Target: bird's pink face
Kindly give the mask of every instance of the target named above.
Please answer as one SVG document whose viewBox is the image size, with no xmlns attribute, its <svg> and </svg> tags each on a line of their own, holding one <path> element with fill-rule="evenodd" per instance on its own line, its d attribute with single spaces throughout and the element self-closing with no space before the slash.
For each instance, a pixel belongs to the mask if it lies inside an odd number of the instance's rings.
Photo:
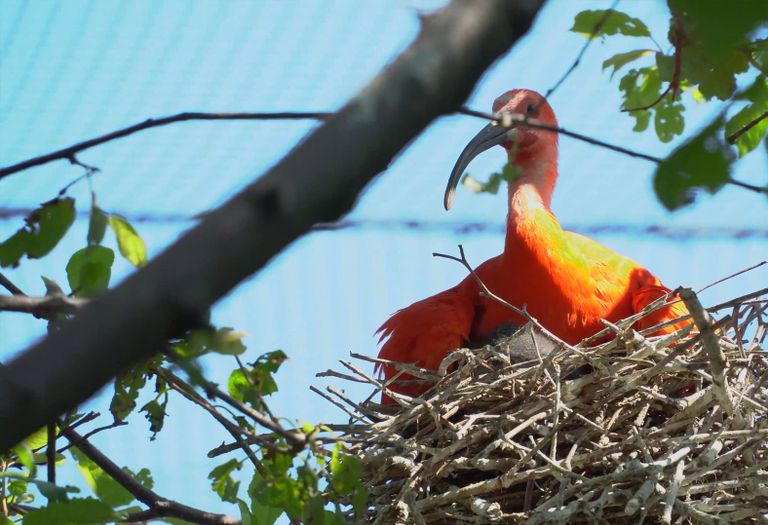
<svg viewBox="0 0 768 525">
<path fill-rule="evenodd" d="M 493 114 L 506 112 L 530 118 L 552 126 L 557 127 L 557 121 L 551 107 L 544 97 L 537 92 L 525 89 L 515 89 L 507 92 L 497 97 L 493 104 Z M 539 149 L 534 146 L 542 139 L 552 139 L 557 137 L 554 133 L 539 129 L 527 127 L 522 123 L 508 133 L 511 137 L 500 144 L 509 151 L 516 146 L 519 152 L 524 152 L 529 149 Z"/>
<path fill-rule="evenodd" d="M 532 127 L 518 121 L 508 128 L 496 122 L 491 122 L 484 128 L 469 142 L 460 155 L 450 175 L 444 198 L 444 205 L 446 209 L 450 208 L 456 188 L 463 172 L 475 157 L 492 146 L 500 145 L 515 156 L 515 160 L 519 165 L 551 152 L 551 148 L 557 146 L 557 133 L 550 131 Z M 493 113 L 512 113 L 519 117 L 531 119 L 557 128 L 557 122 L 552 109 L 544 97 L 534 91 L 523 89 L 515 89 L 507 92 L 498 97 L 493 104 Z"/>
</svg>

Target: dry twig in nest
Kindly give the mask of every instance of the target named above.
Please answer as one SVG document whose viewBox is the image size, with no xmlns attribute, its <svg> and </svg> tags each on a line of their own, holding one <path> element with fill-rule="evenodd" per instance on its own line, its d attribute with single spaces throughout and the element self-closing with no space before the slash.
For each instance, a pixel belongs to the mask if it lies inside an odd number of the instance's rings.
<svg viewBox="0 0 768 525">
<path fill-rule="evenodd" d="M 536 359 L 520 362 L 505 342 L 476 349 L 461 349 L 449 355 L 438 372 L 416 370 L 410 365 L 396 365 L 411 374 L 437 383 L 418 399 L 399 395 L 396 409 L 371 402 L 357 403 L 336 396 L 354 418 L 344 432 L 364 464 L 363 475 L 371 499 L 366 524 L 502 523 L 768 523 L 768 461 L 766 412 L 768 408 L 768 362 L 762 348 L 768 329 L 767 302 L 751 297 L 730 305 L 734 313 L 714 322 L 690 290 L 679 290 L 697 325 L 664 337 L 645 337 L 630 328 L 637 316 L 607 327 L 603 335 L 613 332 L 611 340 L 596 343 L 594 338 L 572 348 L 562 342 Z M 387 388 L 349 362 L 344 364 L 358 381 L 368 382 L 378 390 Z"/>
</svg>

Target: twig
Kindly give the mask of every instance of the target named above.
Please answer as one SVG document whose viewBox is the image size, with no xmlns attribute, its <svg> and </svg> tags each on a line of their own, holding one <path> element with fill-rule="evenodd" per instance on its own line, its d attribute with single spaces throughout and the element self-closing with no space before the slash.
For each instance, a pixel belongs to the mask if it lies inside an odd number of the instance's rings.
<svg viewBox="0 0 768 525">
<path fill-rule="evenodd" d="M 742 135 L 746 133 L 763 120 L 768 117 L 768 112 L 765 112 L 760 115 L 733 133 L 726 137 L 727 142 L 732 145 L 736 143 L 736 142 Z"/>
<path fill-rule="evenodd" d="M 680 89 L 682 62 L 682 51 L 685 44 L 685 35 L 681 17 L 677 15 L 673 17 L 673 27 L 671 30 L 671 40 L 675 49 L 674 60 L 674 67 L 671 81 L 665 90 L 652 102 L 644 106 L 633 108 L 622 109 L 623 112 L 630 112 L 647 110 L 659 103 L 669 92 L 672 92 L 672 101 L 674 101 Z"/>
<path fill-rule="evenodd" d="M 544 130 L 568 136 L 587 143 L 621 153 L 632 157 L 644 159 L 661 165 L 664 159 L 623 147 L 608 143 L 580 133 L 570 131 L 564 128 L 550 125 L 526 115 L 511 113 L 503 113 L 495 115 L 462 107 L 457 113 L 490 120 L 508 128 L 517 125 L 524 125 L 531 128 Z M 729 177 L 727 182 L 731 184 L 757 193 L 768 194 L 768 187 L 758 186 Z"/>
<path fill-rule="evenodd" d="M 621 0 L 614 0 L 614 1 L 605 13 L 595 24 L 587 40 L 571 65 L 557 82 L 549 89 L 547 91 L 544 98 L 547 99 L 555 92 L 579 65 L 581 60 L 592 43 L 594 35 L 601 29 L 618 5 Z"/>
<path fill-rule="evenodd" d="M 9 311 L 33 314 L 38 317 L 47 318 L 54 314 L 61 313 L 72 313 L 76 311 L 86 304 L 88 300 L 80 298 L 66 296 L 62 294 L 57 294 L 34 297 L 19 294 L 10 296 L 0 296 L 0 311 Z"/>
<path fill-rule="evenodd" d="M 16 295 L 27 295 L 12 282 L 2 273 L 0 271 L 0 285 L 7 289 L 11 294 Z"/>
<path fill-rule="evenodd" d="M 95 428 L 86 433 L 81 437 L 84 439 L 88 439 L 93 436 L 101 432 L 115 428 L 118 428 L 122 426 L 126 426 L 128 423 L 125 421 L 113 421 L 112 423 Z M 57 450 L 58 453 L 61 453 L 73 446 L 71 442 Z"/>
<path fill-rule="evenodd" d="M 220 389 L 213 383 L 206 380 L 203 387 L 208 394 L 218 398 L 250 418 L 260 425 L 281 436 L 295 449 L 301 449 L 305 447 L 307 443 L 306 437 L 301 433 L 289 431 L 284 428 L 274 419 L 270 418 L 258 411 L 238 401 Z M 158 370 L 164 378 L 167 377 L 173 381 L 187 389 L 192 389 L 192 386 L 182 380 L 172 372 L 164 367 Z"/>
<path fill-rule="evenodd" d="M 701 335 L 702 343 L 707 352 L 709 359 L 714 391 L 722 406 L 723 410 L 730 414 L 734 414 L 734 405 L 728 393 L 728 384 L 725 376 L 726 360 L 719 343 L 719 338 L 713 327 L 713 322 L 708 312 L 703 308 L 696 295 L 690 288 L 678 288 L 677 293 L 684 302 L 694 321 Z"/>
<path fill-rule="evenodd" d="M 248 444 L 243 438 L 243 433 L 251 437 L 250 433 L 241 428 L 219 413 L 219 411 L 200 395 L 196 393 L 192 387 L 169 371 L 161 368 L 156 370 L 157 375 L 164 379 L 168 386 L 175 390 L 190 401 L 196 404 L 205 410 L 218 422 L 225 428 L 240 446 L 256 469 L 262 476 L 267 475 L 267 471 L 256 456 Z"/>
<path fill-rule="evenodd" d="M 334 113 L 322 112 L 260 112 L 252 113 L 246 112 L 228 113 L 183 112 L 174 115 L 156 118 L 149 118 L 144 121 L 61 149 L 47 154 L 31 158 L 6 167 L 0 168 L 0 179 L 15 173 L 34 167 L 58 160 L 68 160 L 73 164 L 83 167 L 91 173 L 98 171 L 98 168 L 84 164 L 76 158 L 76 154 L 99 145 L 148 129 L 185 121 L 214 120 L 326 120 Z"/>
<path fill-rule="evenodd" d="M 95 447 L 86 439 L 70 428 L 65 428 L 60 431 L 70 442 L 138 500 L 148 506 L 148 510 L 128 514 L 127 522 L 141 522 L 152 518 L 167 517 L 173 517 L 204 525 L 241 525 L 241 521 L 229 516 L 203 511 L 160 496 L 149 488 L 145 487 Z"/>
<path fill-rule="evenodd" d="M 749 272 L 762 266 L 768 264 L 768 260 L 763 260 L 763 261 L 731 274 L 717 280 L 699 289 L 696 293 L 699 294 L 703 291 L 722 283 L 733 278 L 743 274 Z"/>
<path fill-rule="evenodd" d="M 484 112 L 476 111 L 465 107 L 458 111 L 457 113 L 493 121 L 508 126 L 522 124 L 535 129 L 540 129 L 565 135 L 590 144 L 602 147 L 630 156 L 650 161 L 659 164 L 663 159 L 627 148 L 602 141 L 580 133 L 570 131 L 564 128 L 550 125 L 536 119 L 521 115 L 507 113 L 503 115 L 495 115 Z"/>
</svg>

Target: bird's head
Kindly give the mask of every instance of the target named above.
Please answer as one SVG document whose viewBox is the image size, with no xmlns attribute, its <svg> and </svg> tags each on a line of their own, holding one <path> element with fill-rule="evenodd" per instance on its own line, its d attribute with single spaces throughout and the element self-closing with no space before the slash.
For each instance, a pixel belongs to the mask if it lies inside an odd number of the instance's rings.
<svg viewBox="0 0 768 525">
<path fill-rule="evenodd" d="M 511 161 L 523 165 L 542 156 L 556 152 L 557 144 L 557 133 L 527 125 L 522 119 L 530 119 L 536 123 L 557 127 L 557 120 L 551 107 L 544 97 L 535 91 L 524 89 L 513 89 L 497 97 L 493 104 L 494 115 L 508 114 L 514 118 L 509 127 L 494 121 L 490 123 L 484 128 L 469 142 L 460 155 L 450 175 L 444 198 L 444 205 L 446 210 L 450 209 L 457 185 L 464 171 L 473 159 L 485 150 L 497 145 L 504 147 L 508 152 Z"/>
</svg>

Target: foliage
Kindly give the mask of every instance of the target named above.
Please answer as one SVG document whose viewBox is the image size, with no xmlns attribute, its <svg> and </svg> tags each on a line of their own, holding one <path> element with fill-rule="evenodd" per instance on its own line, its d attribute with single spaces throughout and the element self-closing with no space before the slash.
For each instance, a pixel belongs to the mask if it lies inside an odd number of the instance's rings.
<svg viewBox="0 0 768 525">
<path fill-rule="evenodd" d="M 755 149 L 768 131 L 768 93 L 766 75 L 768 71 L 768 41 L 755 36 L 768 24 L 768 3 L 761 0 L 745 0 L 736 7 L 728 3 L 693 0 L 669 0 L 670 16 L 668 39 L 671 47 L 666 52 L 658 46 L 649 29 L 641 20 L 616 10 L 592 10 L 579 13 L 571 30 L 591 38 L 619 35 L 644 39 L 643 47 L 614 55 L 604 60 L 603 70 L 611 69 L 611 77 L 630 64 L 642 61 L 647 65 L 635 67 L 625 73 L 618 83 L 624 101 L 622 110 L 634 119 L 633 131 L 646 131 L 652 122 L 658 139 L 666 143 L 683 134 L 685 127 L 685 106 L 680 95 L 688 92 L 696 103 L 716 99 L 728 102 L 728 106 L 743 106 L 728 117 L 719 115 L 660 164 L 654 176 L 654 188 L 661 203 L 671 210 L 690 204 L 698 191 L 705 190 L 714 193 L 731 181 L 729 173 L 734 159 L 731 144 L 735 144 L 739 158 Z M 749 78 L 754 79 L 751 88 L 740 93 L 737 87 Z M 658 48 L 649 50 L 648 43 Z M 747 127 L 746 133 L 736 134 Z"/>
</svg>

